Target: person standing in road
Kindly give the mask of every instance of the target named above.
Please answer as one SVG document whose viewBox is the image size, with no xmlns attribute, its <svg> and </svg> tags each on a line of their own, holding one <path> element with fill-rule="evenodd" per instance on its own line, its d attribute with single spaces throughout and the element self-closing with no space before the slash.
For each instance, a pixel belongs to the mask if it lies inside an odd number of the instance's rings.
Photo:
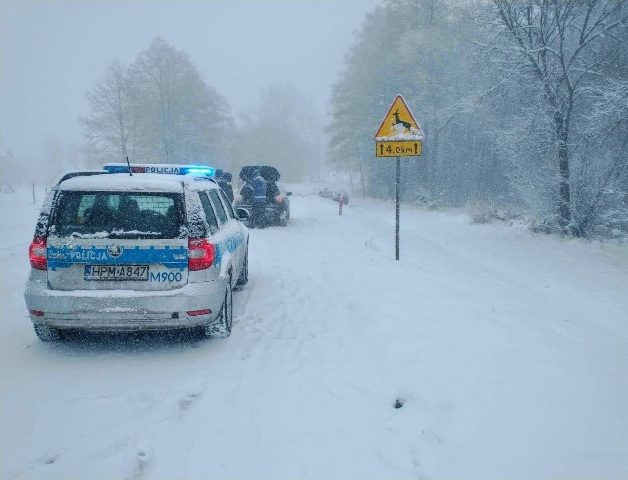
<svg viewBox="0 0 628 480">
<path fill-rule="evenodd" d="M 262 228 L 266 226 L 265 215 L 265 209 L 267 201 L 267 182 L 261 175 L 259 169 L 256 169 L 253 173 L 250 183 L 249 181 L 252 191 L 252 226 Z"/>
<path fill-rule="evenodd" d="M 233 204 L 234 200 L 234 196 L 232 184 L 232 177 L 231 173 L 227 172 L 223 172 L 224 187 L 222 187 L 230 202 Z"/>
<path fill-rule="evenodd" d="M 227 173 L 220 169 L 217 169 L 215 172 L 214 178 L 223 191 L 226 195 L 229 201 L 233 203 L 234 196 L 233 195 L 233 191 L 232 187 L 230 183 L 231 178 L 231 174 Z"/>
</svg>

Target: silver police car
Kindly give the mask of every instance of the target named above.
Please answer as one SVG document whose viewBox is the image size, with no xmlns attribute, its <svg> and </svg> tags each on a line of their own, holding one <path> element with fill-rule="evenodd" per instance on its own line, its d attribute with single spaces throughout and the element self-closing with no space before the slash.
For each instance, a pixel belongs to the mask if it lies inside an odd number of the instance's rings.
<svg viewBox="0 0 628 480">
<path fill-rule="evenodd" d="M 73 172 L 62 177 L 51 191 L 42 208 L 29 252 L 31 271 L 25 290 L 25 300 L 36 333 L 42 341 L 61 340 L 64 329 L 80 329 L 118 331 L 142 329 L 163 329 L 197 327 L 207 336 L 230 336 L 233 314 L 232 289 L 248 282 L 248 230 L 240 221 L 248 219 L 248 211 L 241 209 L 235 212 L 224 193 L 212 178 L 213 169 L 209 167 L 181 165 L 141 165 L 109 164 L 101 171 Z"/>
</svg>

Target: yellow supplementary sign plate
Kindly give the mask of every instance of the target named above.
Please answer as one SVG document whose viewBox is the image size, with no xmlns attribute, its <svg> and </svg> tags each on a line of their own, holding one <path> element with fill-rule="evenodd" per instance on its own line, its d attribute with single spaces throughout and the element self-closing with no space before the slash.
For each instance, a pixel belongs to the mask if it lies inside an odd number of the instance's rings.
<svg viewBox="0 0 628 480">
<path fill-rule="evenodd" d="M 376 142 L 376 157 L 392 157 L 415 156 L 422 156 L 422 140 L 413 140 L 407 141 L 394 141 Z"/>
<path fill-rule="evenodd" d="M 379 143 L 384 142 L 393 143 L 410 141 L 420 143 L 424 137 L 423 131 L 412 114 L 404 99 L 401 95 L 397 95 L 375 135 L 374 140 Z M 404 149 L 399 144 L 400 152 L 409 152 L 407 153 L 400 153 L 398 156 L 411 156 L 420 154 L 420 148 L 412 149 L 412 152 L 417 151 L 418 153 L 410 153 L 410 150 Z M 388 155 L 380 154 L 381 149 L 377 146 L 378 156 L 396 156 L 398 155 Z"/>
</svg>

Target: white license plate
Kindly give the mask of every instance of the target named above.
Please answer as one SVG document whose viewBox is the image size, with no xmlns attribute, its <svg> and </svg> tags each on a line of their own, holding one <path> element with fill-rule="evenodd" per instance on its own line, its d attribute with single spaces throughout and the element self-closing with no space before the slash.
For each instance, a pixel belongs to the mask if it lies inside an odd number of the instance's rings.
<svg viewBox="0 0 628 480">
<path fill-rule="evenodd" d="M 85 265 L 84 272 L 84 279 L 87 281 L 147 281 L 149 274 L 149 265 Z"/>
</svg>

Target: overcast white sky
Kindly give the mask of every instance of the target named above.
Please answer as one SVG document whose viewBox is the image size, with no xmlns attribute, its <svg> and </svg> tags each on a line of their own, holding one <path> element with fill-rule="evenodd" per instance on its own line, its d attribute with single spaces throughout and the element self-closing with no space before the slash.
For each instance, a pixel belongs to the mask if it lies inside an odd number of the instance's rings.
<svg viewBox="0 0 628 480">
<path fill-rule="evenodd" d="M 274 81 L 290 81 L 312 100 L 322 113 L 326 111 L 330 85 L 342 67 L 343 59 L 366 12 L 373 8 L 380 0 L 311 0 L 111 1 L 99 0 L 57 1 L 0 0 L 0 154 L 10 148 L 18 156 L 38 157 L 42 152 L 43 139 L 53 136 L 63 143 L 82 141 L 82 134 L 77 118 L 86 111 L 85 92 L 93 86 L 110 62 L 116 58 L 126 63 L 131 62 L 138 52 L 146 48 L 153 37 L 159 35 L 177 48 L 188 52 L 207 82 L 227 98 L 235 112 L 255 104 L 261 88 Z"/>
</svg>

